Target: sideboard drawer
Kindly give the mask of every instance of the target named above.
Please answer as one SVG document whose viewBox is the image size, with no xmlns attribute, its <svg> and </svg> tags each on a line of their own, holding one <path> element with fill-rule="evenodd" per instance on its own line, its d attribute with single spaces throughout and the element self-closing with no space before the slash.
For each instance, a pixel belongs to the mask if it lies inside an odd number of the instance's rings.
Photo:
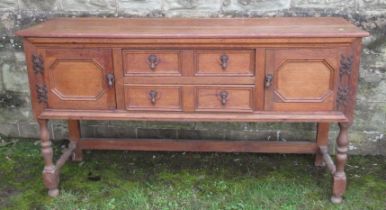
<svg viewBox="0 0 386 210">
<path fill-rule="evenodd" d="M 127 110 L 145 110 L 168 111 L 182 111 L 182 102 L 181 97 L 182 99 L 181 87 L 169 86 L 133 86 L 125 85 L 125 102 Z"/>
<path fill-rule="evenodd" d="M 196 111 L 208 111 L 231 112 L 253 112 L 253 87 L 230 87 L 225 86 L 221 87 L 196 87 Z"/>
<path fill-rule="evenodd" d="M 123 52 L 124 74 L 129 76 L 131 75 L 154 76 L 181 76 L 181 58 L 180 51 L 176 50 L 124 50 Z"/>
<path fill-rule="evenodd" d="M 196 67 L 195 75 L 198 76 L 252 76 L 254 73 L 254 50 L 199 50 L 195 52 L 195 69 Z"/>
</svg>

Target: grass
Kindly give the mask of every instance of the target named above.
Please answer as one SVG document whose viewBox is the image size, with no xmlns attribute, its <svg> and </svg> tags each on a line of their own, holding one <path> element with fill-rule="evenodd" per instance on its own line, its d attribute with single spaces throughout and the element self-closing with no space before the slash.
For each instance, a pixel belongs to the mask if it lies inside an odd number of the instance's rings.
<svg viewBox="0 0 386 210">
<path fill-rule="evenodd" d="M 60 196 L 54 199 L 48 197 L 41 178 L 43 163 L 40 153 L 38 141 L 31 140 L 3 139 L 0 143 L 0 209 L 102 209 L 158 209 L 162 210 L 181 209 L 222 209 L 227 210 L 252 209 L 386 209 L 386 164 L 385 157 L 363 156 L 351 156 L 346 169 L 349 179 L 348 188 L 343 205 L 334 205 L 329 202 L 331 187 L 331 175 L 324 169 L 313 167 L 313 155 L 281 155 L 206 153 L 167 153 L 111 151 L 98 151 L 86 152 L 84 162 L 66 164 L 61 172 Z M 55 142 L 56 154 L 60 153 L 61 142 Z"/>
</svg>

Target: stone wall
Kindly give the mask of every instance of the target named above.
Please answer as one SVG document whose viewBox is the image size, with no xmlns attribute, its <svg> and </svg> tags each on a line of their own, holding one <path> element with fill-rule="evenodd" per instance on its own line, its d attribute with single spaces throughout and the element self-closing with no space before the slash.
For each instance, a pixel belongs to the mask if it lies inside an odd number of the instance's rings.
<svg viewBox="0 0 386 210">
<path fill-rule="evenodd" d="M 249 17 L 274 16 L 341 16 L 371 33 L 370 37 L 364 39 L 360 80 L 355 122 L 351 130 L 350 153 L 359 154 L 381 154 L 386 155 L 386 74 L 386 0 L 231 0 L 213 0 L 209 1 L 199 0 L 0 0 L 0 133 L 7 136 L 24 137 L 38 137 L 37 125 L 31 114 L 28 84 L 22 43 L 20 38 L 13 35 L 16 30 L 56 17 L 94 16 L 103 17 Z M 314 124 L 234 123 L 184 123 L 170 122 L 166 123 L 148 122 L 90 122 L 82 122 L 82 129 L 83 135 L 92 136 L 138 137 L 204 139 L 208 138 L 227 139 L 264 139 L 274 141 L 285 141 L 298 138 L 302 139 L 314 137 L 315 133 Z M 57 139 L 66 138 L 66 122 L 56 121 L 50 124 L 52 138 Z M 334 139 L 337 133 L 337 129 L 335 125 L 330 133 L 331 150 L 334 146 Z"/>
</svg>

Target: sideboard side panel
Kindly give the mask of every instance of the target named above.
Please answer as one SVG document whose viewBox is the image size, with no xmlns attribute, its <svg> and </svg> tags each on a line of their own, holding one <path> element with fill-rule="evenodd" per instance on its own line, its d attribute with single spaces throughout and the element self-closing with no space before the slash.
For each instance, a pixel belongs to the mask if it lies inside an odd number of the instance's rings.
<svg viewBox="0 0 386 210">
<path fill-rule="evenodd" d="M 46 103 L 39 102 L 37 89 L 38 89 L 37 85 L 40 84 L 40 85 L 44 85 L 44 80 L 43 76 L 44 74 L 44 70 L 40 73 L 35 73 L 34 68 L 33 59 L 32 61 L 33 56 L 41 56 L 41 54 L 39 53 L 37 48 L 30 42 L 26 39 L 24 39 L 23 43 L 28 73 L 30 91 L 32 108 L 34 115 L 35 118 L 38 118 L 40 114 L 46 107 Z"/>
<path fill-rule="evenodd" d="M 361 38 L 357 38 L 356 40 L 352 42 L 351 46 L 347 47 L 342 50 L 341 59 L 341 66 L 343 62 L 344 64 L 343 55 L 346 59 L 352 57 L 352 61 L 349 67 L 348 72 L 340 72 L 340 77 L 341 82 L 340 87 L 349 89 L 345 101 L 342 102 L 343 106 L 342 108 L 337 107 L 341 110 L 352 124 L 354 118 L 354 114 L 356 103 L 357 88 L 359 80 L 360 61 L 362 45 Z"/>
</svg>

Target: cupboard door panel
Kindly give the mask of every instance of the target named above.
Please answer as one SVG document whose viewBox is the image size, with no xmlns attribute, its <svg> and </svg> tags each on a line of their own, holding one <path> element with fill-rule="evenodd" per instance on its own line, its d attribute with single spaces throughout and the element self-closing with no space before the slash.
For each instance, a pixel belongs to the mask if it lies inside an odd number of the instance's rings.
<svg viewBox="0 0 386 210">
<path fill-rule="evenodd" d="M 45 77 L 48 88 L 48 107 L 56 109 L 115 109 L 116 105 L 115 101 L 114 80 L 111 50 L 107 49 L 45 49 L 45 63 L 47 71 Z"/>
<path fill-rule="evenodd" d="M 267 56 L 266 79 L 266 109 L 278 111 L 330 111 L 334 109 L 335 105 L 335 96 L 338 74 L 338 54 L 336 49 L 289 49 L 267 50 Z"/>
</svg>

